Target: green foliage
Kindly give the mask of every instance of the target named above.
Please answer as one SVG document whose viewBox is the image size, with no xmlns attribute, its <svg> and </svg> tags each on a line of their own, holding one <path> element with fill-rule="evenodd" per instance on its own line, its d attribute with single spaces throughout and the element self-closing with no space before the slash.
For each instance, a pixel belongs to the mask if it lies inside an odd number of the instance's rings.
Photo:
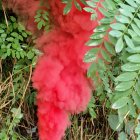
<svg viewBox="0 0 140 140">
<path fill-rule="evenodd" d="M 81 11 L 82 9 L 81 4 L 80 6 L 79 2 L 76 1 L 78 0 L 62 0 L 62 3 L 65 3 L 66 5 L 63 12 L 64 15 L 68 14 L 70 11 L 73 4 L 77 9 Z M 86 0 L 81 0 L 79 1 L 85 5 L 87 5 Z"/>
<path fill-rule="evenodd" d="M 100 102 L 101 104 L 105 102 L 107 108 L 110 108 L 111 104 L 112 93 L 113 91 L 114 75 L 116 75 L 117 74 L 115 69 L 117 69 L 116 65 L 117 65 L 116 55 L 114 47 L 114 45 L 110 39 L 106 40 L 106 38 L 111 38 L 108 33 L 108 32 L 110 28 L 110 23 L 112 23 L 114 19 L 114 14 L 117 13 L 117 6 L 115 2 L 109 1 L 105 0 L 107 1 L 102 2 L 102 8 L 101 8 L 98 7 L 99 3 L 99 1 L 92 1 L 92 6 L 89 7 L 95 11 L 90 15 L 94 18 L 93 14 L 97 15 L 95 17 L 96 19 L 98 16 L 95 10 L 95 6 L 97 11 L 98 9 L 101 11 L 103 15 L 105 10 L 106 10 L 105 15 L 105 17 L 98 22 L 101 24 L 94 29 L 94 33 L 90 36 L 90 40 L 86 43 L 87 46 L 92 47 L 85 55 L 84 61 L 92 63 L 89 69 L 88 68 L 87 76 L 93 80 L 94 85 L 96 88 L 96 97 Z M 108 65 L 108 63 L 111 63 L 115 65 Z M 114 74 L 112 71 L 114 68 Z M 94 48 L 91 46 L 95 46 Z M 93 5 L 94 2 L 94 7 Z"/>
<path fill-rule="evenodd" d="M 119 4 L 119 15 L 115 15 L 116 23 L 110 25 L 112 29 L 112 31 L 110 31 L 110 35 L 114 37 L 115 37 L 116 42 L 115 49 L 118 54 L 119 60 L 120 58 L 122 62 L 121 65 L 121 71 L 118 76 L 115 80 L 115 88 L 114 97 L 115 97 L 119 94 L 117 93 L 126 92 L 130 92 L 127 90 L 131 90 L 130 94 L 127 95 L 127 94 L 123 97 L 121 97 L 112 102 L 112 108 L 118 110 L 118 115 L 120 124 L 124 124 L 126 127 L 126 122 L 133 121 L 131 120 L 135 121 L 135 131 L 132 131 L 131 134 L 125 131 L 124 130 L 125 135 L 134 135 L 135 133 L 135 138 L 137 138 L 138 140 L 139 134 L 139 123 L 137 119 L 139 112 L 140 107 L 139 104 L 140 100 L 139 79 L 139 74 L 140 68 L 139 63 L 139 52 L 138 50 L 139 46 L 139 42 L 135 40 L 139 40 L 140 38 L 139 33 L 140 35 L 140 28 L 139 23 L 140 21 L 139 16 L 140 2 L 138 1 L 131 0 L 126 0 L 126 2 L 124 3 Z M 127 56 L 125 59 L 120 57 L 124 54 L 125 54 L 126 52 Z M 121 25 L 121 29 L 117 26 L 115 25 Z"/>
<path fill-rule="evenodd" d="M 95 101 L 94 97 L 92 97 L 88 105 L 88 109 L 89 113 L 90 114 L 92 118 L 96 118 L 96 114 L 95 110 L 96 108 Z"/>
<path fill-rule="evenodd" d="M 0 140 L 10 140 L 8 139 L 17 140 L 19 137 L 19 135 L 14 131 L 15 127 L 19 124 L 23 116 L 23 114 L 21 112 L 21 108 L 12 108 L 10 113 L 12 113 L 6 117 L 5 120 L 6 122 L 3 127 L 0 133 Z M 8 131 L 7 129 L 8 127 Z"/>
<path fill-rule="evenodd" d="M 19 60 L 20 59 L 29 59 L 33 61 L 35 61 L 35 59 L 37 52 L 34 48 L 30 47 L 29 48 L 29 44 L 25 42 L 25 38 L 28 38 L 31 34 L 30 32 L 26 31 L 24 27 L 21 23 L 17 23 L 16 18 L 12 16 L 11 15 L 10 20 L 8 23 L 8 28 L 6 24 L 2 23 L 0 23 L 0 55 L 1 59 L 11 58 L 15 58 Z"/>
<path fill-rule="evenodd" d="M 49 13 L 47 11 L 43 10 L 39 9 L 41 10 L 38 10 L 35 17 L 34 16 L 35 20 L 36 24 L 37 22 L 37 26 L 38 30 L 44 29 L 44 30 L 48 32 L 50 28 L 50 24 Z"/>
<path fill-rule="evenodd" d="M 140 4 L 139 0 L 130 0 L 120 1 L 110 0 L 106 0 L 101 3 L 101 7 L 98 5 L 100 1 L 89 0 L 84 10 L 91 13 L 91 19 L 95 19 L 98 18 L 97 9 L 104 15 L 104 18 L 98 21 L 99 25 L 95 28 L 93 33 L 90 37 L 90 40 L 86 43 L 88 47 L 92 47 L 85 55 L 84 61 L 92 63 L 88 71 L 87 76 L 92 79 L 96 88 L 96 96 L 94 92 L 94 97 L 100 100 L 101 104 L 105 102 L 108 109 L 109 117 L 108 121 L 112 129 L 120 132 L 118 139 L 123 140 L 128 139 L 129 136 L 133 139 L 140 139 L 140 126 L 138 118 L 139 114 L 140 104 L 140 79 L 139 81 L 140 73 L 140 47 L 139 49 L 140 41 L 140 16 L 139 12 L 140 8 Z M 134 128 L 130 132 L 128 124 L 131 124 L 131 128 Z M 92 103 L 96 105 L 96 101 Z M 114 120 L 116 124 L 113 124 Z M 94 48 L 91 46 L 95 46 Z"/>
<path fill-rule="evenodd" d="M 19 139 L 21 140 L 26 139 L 20 134 L 22 130 L 18 130 L 19 124 L 20 126 L 26 114 L 23 105 L 27 104 L 31 106 L 32 105 L 34 104 L 35 95 L 35 91 L 31 88 L 30 83 L 31 78 L 32 70 L 36 62 L 37 56 L 40 53 L 33 46 L 33 41 L 30 32 L 26 31 L 25 27 L 19 22 L 17 20 L 14 16 L 11 16 L 8 20 L 8 26 L 5 22 L 3 18 L 1 22 L 0 23 L 0 120 L 1 118 L 0 127 L 0 140 L 15 140 Z M 28 95 L 26 98 L 26 94 Z M 28 138 L 30 137 L 28 134 Z"/>
</svg>

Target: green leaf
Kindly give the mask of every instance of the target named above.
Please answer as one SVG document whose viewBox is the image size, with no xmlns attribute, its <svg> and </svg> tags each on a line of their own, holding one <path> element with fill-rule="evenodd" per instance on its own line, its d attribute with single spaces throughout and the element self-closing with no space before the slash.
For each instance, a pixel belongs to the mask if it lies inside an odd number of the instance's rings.
<svg viewBox="0 0 140 140">
<path fill-rule="evenodd" d="M 129 35 L 130 34 L 132 38 L 136 36 L 138 36 L 133 30 L 129 29 L 128 30 Z"/>
<path fill-rule="evenodd" d="M 120 23 L 114 23 L 110 25 L 111 28 L 115 30 L 119 30 L 123 31 L 127 28 L 126 27 L 124 24 Z"/>
<path fill-rule="evenodd" d="M 132 23 L 132 25 L 131 23 L 132 28 L 137 35 L 140 36 L 140 29 L 136 26 L 138 25 L 136 25 Z"/>
<path fill-rule="evenodd" d="M 140 135 L 140 125 L 139 123 L 135 129 L 135 133 Z"/>
<path fill-rule="evenodd" d="M 134 101 L 138 108 L 140 109 L 140 96 L 135 92 L 133 92 L 132 95 Z"/>
<path fill-rule="evenodd" d="M 96 13 L 92 13 L 90 19 L 91 20 L 95 20 L 97 18 L 97 14 Z"/>
<path fill-rule="evenodd" d="M 127 11 L 132 12 L 132 13 L 135 12 L 135 8 L 133 8 L 133 7 L 123 3 L 121 3 L 120 6 Z"/>
<path fill-rule="evenodd" d="M 140 28 L 140 20 L 138 18 L 134 18 L 134 20 L 137 26 Z"/>
<path fill-rule="evenodd" d="M 64 16 L 65 15 L 69 13 L 71 9 L 72 5 L 72 2 L 70 0 L 65 7 L 63 11 Z"/>
<path fill-rule="evenodd" d="M 17 50 L 19 47 L 19 45 L 14 43 L 13 42 L 12 47 L 13 49 Z"/>
<path fill-rule="evenodd" d="M 79 0 L 85 5 L 87 5 L 86 1 L 84 0 Z"/>
<path fill-rule="evenodd" d="M 105 63 L 102 59 L 98 59 L 98 68 L 101 70 L 106 71 L 107 68 L 106 67 Z"/>
<path fill-rule="evenodd" d="M 107 62 L 111 62 L 111 58 L 110 57 L 108 53 L 107 55 L 107 52 L 103 50 L 101 50 L 101 53 L 103 57 Z"/>
<path fill-rule="evenodd" d="M 42 15 L 44 20 L 46 20 L 47 23 L 49 21 L 49 19 L 48 15 L 44 14 Z M 47 12 L 46 11 L 46 13 L 47 13 Z"/>
<path fill-rule="evenodd" d="M 137 140 L 140 140 L 140 135 L 138 135 Z"/>
<path fill-rule="evenodd" d="M 108 28 L 109 30 L 109 26 L 107 25 L 101 25 L 97 27 L 94 29 L 94 32 L 105 32 Z"/>
<path fill-rule="evenodd" d="M 124 46 L 124 45 L 123 41 L 122 36 L 117 42 L 115 46 L 116 53 L 120 53 L 122 50 Z"/>
<path fill-rule="evenodd" d="M 140 4 L 140 1 L 139 0 L 135 0 L 136 2 L 136 4 Z"/>
<path fill-rule="evenodd" d="M 129 135 L 133 134 L 131 133 L 134 132 L 135 124 L 134 120 L 135 121 L 136 120 L 132 119 L 130 120 L 126 123 L 125 124 L 125 132 Z"/>
<path fill-rule="evenodd" d="M 118 109 L 118 113 L 120 125 L 121 124 L 123 123 L 125 119 L 128 114 L 129 110 L 127 103 L 126 105 L 121 108 Z M 128 100 L 129 100 L 129 99 L 128 98 Z"/>
<path fill-rule="evenodd" d="M 11 43 L 8 43 L 6 47 L 8 49 L 10 49 L 11 45 Z"/>
<path fill-rule="evenodd" d="M 96 118 L 96 114 L 93 108 L 89 108 L 89 112 L 92 118 Z"/>
<path fill-rule="evenodd" d="M 18 119 L 20 119 L 24 116 L 23 115 L 21 112 L 21 108 L 12 108 L 11 111 L 13 113 L 12 116 Z"/>
<path fill-rule="evenodd" d="M 20 57 L 23 58 L 26 56 L 24 55 L 23 51 L 18 52 L 20 53 Z"/>
<path fill-rule="evenodd" d="M 140 63 L 140 54 L 135 54 L 130 56 L 126 59 L 130 62 L 135 63 Z"/>
<path fill-rule="evenodd" d="M 23 32 L 22 35 L 23 37 L 27 38 L 27 36 L 26 32 Z"/>
<path fill-rule="evenodd" d="M 110 17 L 112 18 L 106 18 L 108 17 L 102 19 L 101 18 L 100 23 L 104 24 L 108 24 L 112 23 L 112 22 L 114 18 Z"/>
<path fill-rule="evenodd" d="M 127 11 L 124 9 L 120 8 L 119 10 L 121 14 L 127 17 L 133 18 L 133 14 L 129 11 L 127 9 Z"/>
<path fill-rule="evenodd" d="M 126 91 L 120 91 L 122 92 L 118 91 L 115 91 L 114 94 L 113 98 L 111 99 L 112 103 L 113 103 L 119 99 L 123 97 L 126 97 L 132 94 L 132 90 L 130 89 Z"/>
<path fill-rule="evenodd" d="M 0 29 L 0 34 L 6 32 L 2 29 Z"/>
<path fill-rule="evenodd" d="M 109 32 L 110 35 L 114 37 L 117 37 L 118 38 L 122 36 L 122 32 L 121 32 L 117 30 L 113 30 Z"/>
<path fill-rule="evenodd" d="M 92 49 L 86 53 L 84 58 L 84 62 L 94 62 L 92 61 L 96 60 L 98 53 L 99 49 L 98 48 L 94 48 Z"/>
<path fill-rule="evenodd" d="M 18 51 L 16 53 L 16 58 L 19 59 L 20 59 L 20 55 Z"/>
<path fill-rule="evenodd" d="M 30 50 L 27 54 L 28 59 L 32 59 L 34 57 L 34 53 L 31 51 Z"/>
<path fill-rule="evenodd" d="M 96 3 L 93 1 L 86 1 L 87 5 L 93 8 L 97 7 L 96 6 Z"/>
<path fill-rule="evenodd" d="M 39 23 L 38 21 L 37 28 L 40 30 L 43 26 L 43 24 L 42 19 Z"/>
<path fill-rule="evenodd" d="M 11 35 L 12 36 L 17 38 L 18 37 L 18 33 L 16 32 L 12 32 Z"/>
<path fill-rule="evenodd" d="M 18 23 L 18 30 L 21 32 L 25 30 L 25 27 L 20 23 Z"/>
<path fill-rule="evenodd" d="M 15 50 L 12 50 L 12 57 L 15 58 Z"/>
<path fill-rule="evenodd" d="M 75 0 L 74 0 L 74 4 L 77 9 L 81 11 L 82 9 L 79 3 Z"/>
<path fill-rule="evenodd" d="M 36 19 L 41 18 L 41 14 L 40 13 L 38 14 L 34 17 Z"/>
<path fill-rule="evenodd" d="M 140 81 L 138 80 L 137 84 L 136 82 L 135 90 L 138 94 L 140 97 Z"/>
<path fill-rule="evenodd" d="M 106 8 L 112 11 L 115 9 L 116 9 L 116 7 L 115 3 L 111 0 L 105 0 L 107 1 L 103 1 L 102 3 L 106 3 Z M 97 2 L 98 2 L 98 1 L 97 0 Z"/>
<path fill-rule="evenodd" d="M 137 77 L 137 73 L 135 72 L 127 72 L 123 73 L 116 78 L 115 81 L 120 81 L 124 82 L 125 81 L 129 81 L 133 80 Z"/>
<path fill-rule="evenodd" d="M 137 119 L 140 120 L 140 114 L 139 114 Z"/>
<path fill-rule="evenodd" d="M 121 15 L 117 15 L 119 16 L 115 16 L 116 20 L 119 22 L 124 24 L 125 23 L 130 23 L 130 19 L 128 17 Z"/>
<path fill-rule="evenodd" d="M 133 48 L 135 47 L 132 41 L 132 39 L 131 39 L 126 35 L 124 35 L 124 38 L 128 47 Z"/>
<path fill-rule="evenodd" d="M 112 106 L 113 109 L 118 109 L 124 107 L 128 102 L 129 98 L 127 97 L 123 97 L 121 98 L 115 102 Z"/>
<path fill-rule="evenodd" d="M 10 56 L 11 52 L 11 50 L 9 49 L 7 49 L 7 56 Z"/>
<path fill-rule="evenodd" d="M 87 12 L 92 13 L 96 12 L 95 11 L 93 8 L 87 7 L 82 8 Z"/>
<path fill-rule="evenodd" d="M 127 137 L 127 136 L 124 132 L 120 132 L 122 133 L 119 133 L 119 137 L 118 140 L 128 140 Z"/>
<path fill-rule="evenodd" d="M 19 40 L 23 41 L 24 40 L 22 36 L 20 34 L 18 37 Z"/>
<path fill-rule="evenodd" d="M 103 8 L 99 8 L 99 11 L 106 17 L 112 17 L 114 15 Z"/>
<path fill-rule="evenodd" d="M 111 128 L 112 128 L 115 132 L 117 127 L 119 124 L 119 120 L 117 115 L 109 115 L 108 117 L 108 121 Z M 118 131 L 120 131 L 122 127 L 122 125 L 119 125 L 121 126 L 116 130 Z"/>
<path fill-rule="evenodd" d="M 140 45 L 140 36 L 133 36 L 132 41 L 133 39 L 134 44 L 139 45 Z"/>
<path fill-rule="evenodd" d="M 6 40 L 9 42 L 13 42 L 14 40 L 14 38 L 12 37 L 8 37 Z"/>
<path fill-rule="evenodd" d="M 88 77 L 92 77 L 96 74 L 94 73 L 97 72 L 97 64 L 96 63 L 92 63 L 88 70 L 87 75 Z"/>
<path fill-rule="evenodd" d="M 121 66 L 122 71 L 129 71 L 127 72 L 131 71 L 135 71 L 140 70 L 140 64 L 126 63 L 125 65 Z"/>
<path fill-rule="evenodd" d="M 131 88 L 134 84 L 134 82 L 132 81 L 128 81 L 130 82 L 122 82 L 116 86 L 115 90 L 118 91 L 125 91 Z"/>
<path fill-rule="evenodd" d="M 126 50 L 130 53 L 140 53 L 140 47 L 137 47 L 133 48 L 126 48 Z"/>
<path fill-rule="evenodd" d="M 12 22 L 16 22 L 16 18 L 12 16 L 10 16 L 10 18 Z"/>
<path fill-rule="evenodd" d="M 18 25 L 16 22 L 14 23 L 13 24 L 13 28 L 16 29 L 17 29 Z"/>
<path fill-rule="evenodd" d="M 105 42 L 104 44 L 106 49 L 110 54 L 115 55 L 115 53 L 114 46 L 108 42 Z"/>
<path fill-rule="evenodd" d="M 102 43 L 102 39 L 97 39 L 99 40 L 90 40 L 85 44 L 88 46 L 97 46 L 101 44 Z"/>
<path fill-rule="evenodd" d="M 105 32 L 98 32 L 96 33 L 95 33 L 89 37 L 92 39 L 101 39 L 105 36 Z"/>
<path fill-rule="evenodd" d="M 132 0 L 124 0 L 131 6 L 137 8 L 139 6 Z"/>
<path fill-rule="evenodd" d="M 136 109 L 136 105 L 135 107 L 132 99 L 129 99 L 128 105 L 130 112 L 129 114 L 133 117 L 136 118 L 137 116 Z"/>
<path fill-rule="evenodd" d="M 6 33 L 2 33 L 1 36 L 2 38 L 6 38 L 7 36 L 7 34 Z"/>
</svg>

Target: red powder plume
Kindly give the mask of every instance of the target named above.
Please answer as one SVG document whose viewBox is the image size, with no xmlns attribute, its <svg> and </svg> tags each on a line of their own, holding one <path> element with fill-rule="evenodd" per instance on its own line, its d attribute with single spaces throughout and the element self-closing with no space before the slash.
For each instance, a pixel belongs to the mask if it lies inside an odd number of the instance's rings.
<svg viewBox="0 0 140 140">
<path fill-rule="evenodd" d="M 62 4 L 60 0 L 48 0 L 49 8 L 50 15 L 51 15 L 54 27 L 49 33 L 44 33 L 37 39 L 36 44 L 39 49 L 43 52 L 42 56 L 39 59 L 32 77 L 33 85 L 38 91 L 37 97 L 38 113 L 38 125 L 40 140 L 61 140 L 67 127 L 70 125 L 69 118 L 70 114 L 78 113 L 85 110 L 88 103 L 90 99 L 91 93 L 91 89 L 89 85 L 89 81 L 86 77 L 86 72 L 88 65 L 83 62 L 83 58 L 88 48 L 84 45 L 93 31 L 93 29 L 97 26 L 97 22 L 93 21 L 90 21 L 90 14 L 83 11 L 78 11 L 73 5 L 71 12 L 67 15 L 63 15 L 64 4 Z M 27 28 L 34 33 L 37 31 L 36 26 L 34 22 L 34 17 L 37 10 L 40 9 L 39 4 L 39 0 L 8 0 L 7 7 L 11 9 L 16 13 L 21 16 L 26 16 L 25 20 Z"/>
</svg>

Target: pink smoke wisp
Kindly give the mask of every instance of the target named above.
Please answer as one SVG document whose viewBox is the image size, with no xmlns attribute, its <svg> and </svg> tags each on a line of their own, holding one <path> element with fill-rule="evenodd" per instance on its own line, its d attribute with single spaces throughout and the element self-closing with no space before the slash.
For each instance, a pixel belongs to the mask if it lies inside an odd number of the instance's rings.
<svg viewBox="0 0 140 140">
<path fill-rule="evenodd" d="M 78 11 L 73 5 L 71 12 L 67 15 L 63 15 L 64 4 L 62 4 L 60 0 L 48 0 L 49 7 L 49 11 L 52 18 L 53 27 L 49 33 L 43 32 L 36 41 L 36 46 L 44 53 L 40 57 L 37 64 L 32 77 L 33 86 L 38 92 L 37 96 L 38 114 L 38 124 L 39 134 L 40 140 L 61 140 L 64 135 L 66 128 L 70 125 L 69 116 L 70 114 L 79 113 L 85 110 L 91 96 L 91 88 L 89 84 L 89 81 L 86 77 L 86 72 L 88 65 L 83 62 L 84 55 L 88 49 L 84 44 L 89 38 L 94 29 L 97 25 L 97 22 L 93 21 L 90 21 L 90 14 L 83 11 Z M 36 25 L 34 21 L 34 17 L 37 10 L 40 9 L 39 4 L 39 0 L 8 0 L 7 7 L 13 10 L 17 15 L 25 17 L 26 25 L 27 29 L 35 33 L 37 30 Z"/>
</svg>

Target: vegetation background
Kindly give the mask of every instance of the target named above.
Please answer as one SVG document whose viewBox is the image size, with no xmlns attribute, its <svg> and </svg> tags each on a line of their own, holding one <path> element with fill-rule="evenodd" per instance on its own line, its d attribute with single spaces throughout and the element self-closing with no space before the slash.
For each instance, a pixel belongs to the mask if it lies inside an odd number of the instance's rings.
<svg viewBox="0 0 140 140">
<path fill-rule="evenodd" d="M 79 3 L 75 0 L 62 0 L 66 5 L 64 9 L 64 14 L 68 14 L 72 6 L 72 2 L 77 9 L 78 10 L 84 10 L 91 13 L 91 20 L 98 20 L 97 9 L 104 15 L 104 18 L 97 22 L 100 24 L 94 30 L 86 46 L 91 48 L 85 55 L 83 59 L 86 63 L 92 63 L 86 75 L 93 80 L 96 88 L 86 111 L 82 114 L 73 116 L 71 119 L 73 123 L 66 133 L 65 140 L 140 140 L 140 79 L 139 81 L 140 73 L 140 0 L 87 0 L 89 1 L 81 0 L 86 6 L 82 9 Z M 36 63 L 36 59 L 40 52 L 34 48 L 34 41 L 35 37 L 29 32 L 25 28 L 18 20 L 15 14 L 5 9 L 2 5 L 1 0 L 0 1 L 0 77 L 0 140 L 38 140 L 37 131 L 36 105 L 35 100 L 36 91 L 32 88 L 31 79 L 32 72 Z M 38 30 L 43 29 L 49 32 L 49 13 L 44 11 L 42 16 L 42 11 L 37 11 L 35 18 Z M 103 56 L 99 59 L 96 59 L 99 55 Z"/>
</svg>

